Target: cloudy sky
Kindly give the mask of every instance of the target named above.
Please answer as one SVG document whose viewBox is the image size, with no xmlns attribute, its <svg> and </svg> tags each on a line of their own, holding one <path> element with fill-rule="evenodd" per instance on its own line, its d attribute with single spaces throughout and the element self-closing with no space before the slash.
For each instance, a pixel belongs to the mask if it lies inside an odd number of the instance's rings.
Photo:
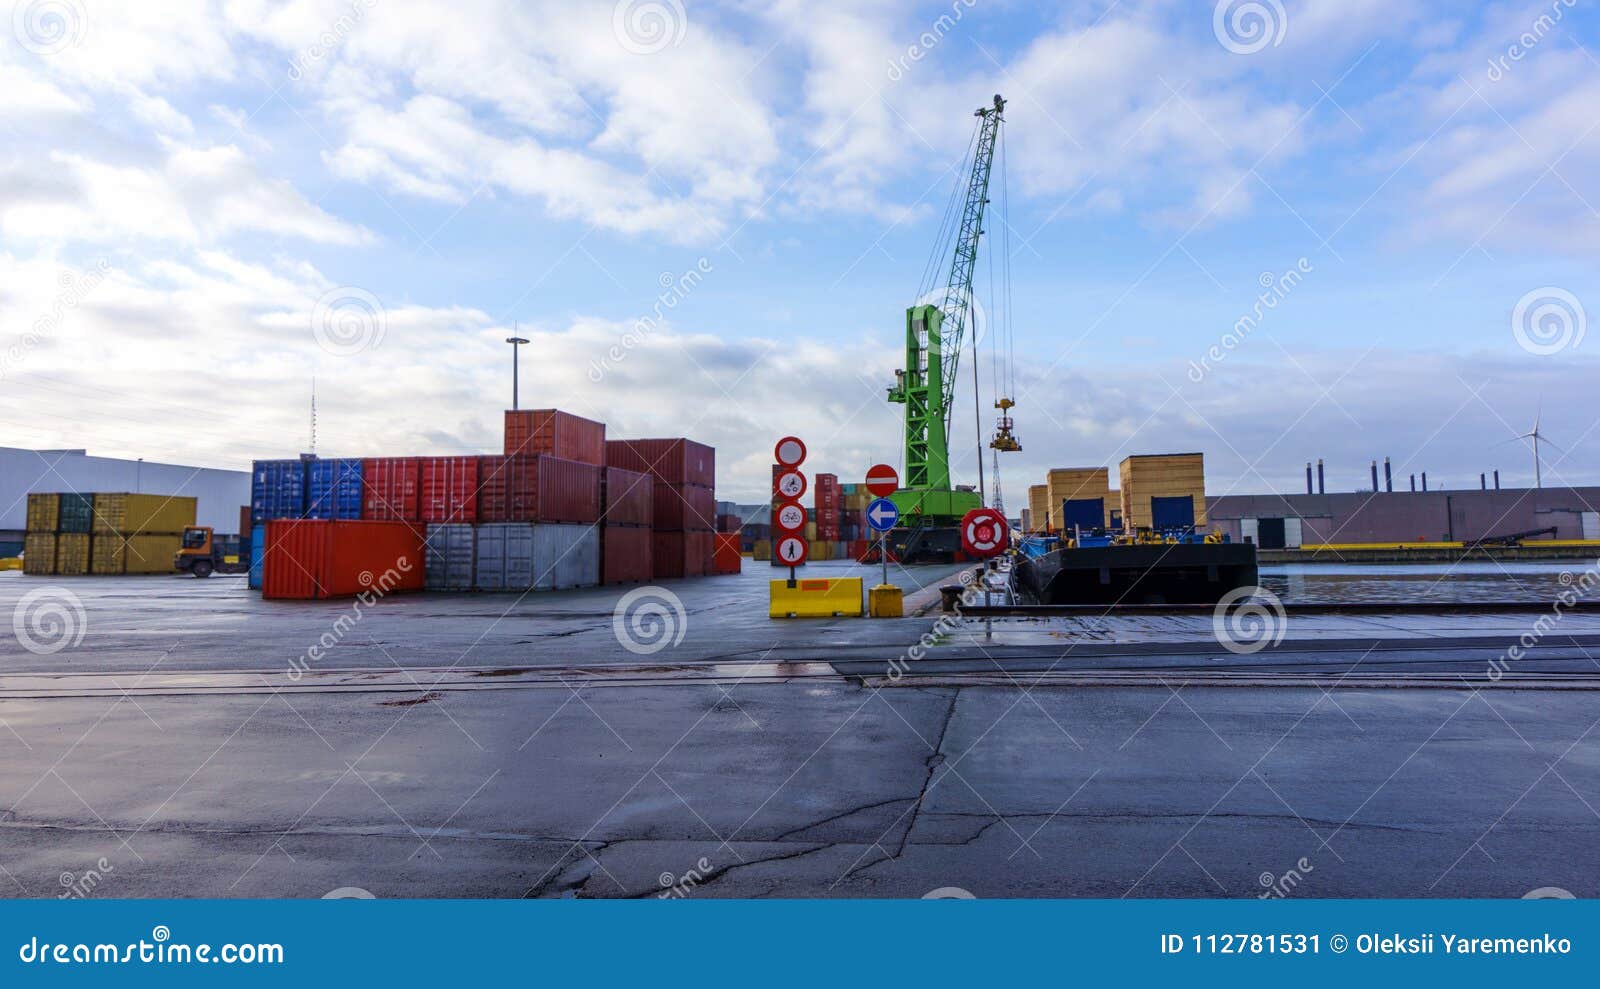
<svg viewBox="0 0 1600 989">
<path fill-rule="evenodd" d="M 1542 413 L 1548 480 L 1600 484 L 1596 339 L 1585 339 L 1600 245 L 1600 23 L 1589 0 L 1474 5 L 1410 0 L 1122 0 L 1118 2 L 530 2 L 362 0 L 190 3 L 19 0 L 0 25 L 0 441 L 222 467 L 305 449 L 311 380 L 317 378 L 319 453 L 357 455 L 493 451 L 510 390 L 508 330 L 524 334 L 523 405 L 561 407 L 608 422 L 613 435 L 692 435 L 718 447 L 721 496 L 752 500 L 764 487 L 773 439 L 792 430 L 812 443 L 814 468 L 856 477 L 874 460 L 899 461 L 899 408 L 882 400 L 901 358 L 904 307 L 916 300 L 947 205 L 981 104 L 1007 97 L 1003 168 L 977 271 L 987 325 L 977 361 L 985 432 L 1010 350 L 1021 452 L 1002 463 L 1004 481 L 1018 489 L 1052 466 L 1113 463 L 1130 453 L 1205 450 L 1213 492 L 1298 489 L 1307 459 L 1326 458 L 1333 490 L 1363 486 L 1371 458 L 1457 488 L 1498 467 L 1506 484 L 1531 482 L 1531 455 L 1515 438 Z M 977 480 L 969 353 L 955 434 L 960 480 Z"/>
</svg>

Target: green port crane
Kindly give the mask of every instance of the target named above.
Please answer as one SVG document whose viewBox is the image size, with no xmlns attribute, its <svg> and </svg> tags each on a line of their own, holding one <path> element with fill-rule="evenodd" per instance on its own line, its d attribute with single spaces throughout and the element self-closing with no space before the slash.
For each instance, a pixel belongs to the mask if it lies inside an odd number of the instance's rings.
<svg viewBox="0 0 1600 989">
<path fill-rule="evenodd" d="M 975 110 L 978 121 L 965 197 L 955 238 L 953 261 L 938 304 L 915 304 L 906 310 L 906 367 L 896 372 L 896 384 L 888 390 L 888 401 L 905 405 L 904 470 L 901 490 L 892 497 L 908 526 L 954 526 L 968 510 L 981 506 L 983 496 L 977 491 L 954 489 L 951 485 L 949 439 L 961 345 L 973 311 L 973 278 L 987 205 L 991 172 L 1006 101 L 997 93 L 991 105 Z M 990 446 L 997 450 L 1020 449 L 1010 435 L 1009 397 L 1003 406 L 1002 432 Z"/>
</svg>

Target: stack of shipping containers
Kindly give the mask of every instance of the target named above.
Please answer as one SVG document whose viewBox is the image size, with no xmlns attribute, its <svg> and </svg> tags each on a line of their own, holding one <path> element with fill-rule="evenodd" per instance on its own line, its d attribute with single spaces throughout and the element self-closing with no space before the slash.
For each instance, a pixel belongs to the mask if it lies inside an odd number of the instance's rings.
<svg viewBox="0 0 1600 989">
<path fill-rule="evenodd" d="M 111 493 L 39 493 L 28 495 L 24 568 L 28 574 L 72 576 L 93 573 L 103 575 L 172 573 L 183 529 L 195 523 L 197 504 L 196 498 L 153 494 Z"/>
<path fill-rule="evenodd" d="M 196 524 L 198 498 L 152 494 L 120 493 L 98 493 L 93 496 L 93 538 L 91 556 L 91 572 L 101 575 L 174 573 L 176 569 L 174 561 L 181 546 L 184 528 Z"/>
<path fill-rule="evenodd" d="M 702 576 L 713 566 L 715 509 L 715 476 L 714 449 L 686 438 L 614 440 L 605 442 L 606 464 L 653 476 L 652 561 L 654 580 Z"/>
<path fill-rule="evenodd" d="M 654 478 L 647 473 L 608 465 L 604 470 L 602 492 L 604 515 L 600 530 L 601 546 L 601 579 L 604 584 L 641 583 L 654 579 L 653 546 Z"/>
<path fill-rule="evenodd" d="M 389 569 L 415 538 L 417 589 L 522 592 L 738 571 L 738 527 L 717 553 L 714 450 L 684 438 L 606 442 L 605 424 L 551 409 L 506 412 L 503 453 L 497 455 L 256 461 L 252 483 L 253 538 L 250 582 L 271 597 L 320 597 L 350 592 L 346 573 L 354 561 L 365 561 L 374 573 Z M 296 563 L 311 577 L 276 573 Z M 394 590 L 412 590 L 410 571 Z"/>
<path fill-rule="evenodd" d="M 835 557 L 834 546 L 841 538 L 840 528 L 842 505 L 842 491 L 837 475 L 826 473 L 817 473 L 813 480 L 815 536 L 809 550 L 810 559 L 829 560 Z"/>
<path fill-rule="evenodd" d="M 1202 528 L 1206 525 L 1203 454 L 1198 453 L 1129 456 L 1120 463 L 1120 472 L 1122 522 L 1126 528 L 1153 528 L 1163 530 Z"/>
</svg>

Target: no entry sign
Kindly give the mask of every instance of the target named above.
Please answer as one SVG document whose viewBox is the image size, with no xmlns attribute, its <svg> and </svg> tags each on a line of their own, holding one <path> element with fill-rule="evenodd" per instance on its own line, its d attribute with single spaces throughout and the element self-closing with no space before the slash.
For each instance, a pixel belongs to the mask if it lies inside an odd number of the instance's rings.
<svg viewBox="0 0 1600 989">
<path fill-rule="evenodd" d="M 865 480 L 868 491 L 876 497 L 885 498 L 895 493 L 899 486 L 899 479 L 896 471 L 893 467 L 886 464 L 878 464 L 868 470 Z"/>
<path fill-rule="evenodd" d="M 808 549 L 806 541 L 798 536 L 788 535 L 779 539 L 773 549 L 775 558 L 783 564 L 790 566 L 799 566 L 807 560 Z"/>
<path fill-rule="evenodd" d="M 798 437 L 788 436 L 779 440 L 774 449 L 775 462 L 784 467 L 796 467 L 805 460 L 807 451 L 805 444 Z"/>
<path fill-rule="evenodd" d="M 968 554 L 979 557 L 989 557 L 997 555 L 1005 549 L 1008 543 L 1008 526 L 1004 517 L 994 509 L 985 507 L 971 510 L 963 518 L 961 528 L 962 547 Z"/>
</svg>

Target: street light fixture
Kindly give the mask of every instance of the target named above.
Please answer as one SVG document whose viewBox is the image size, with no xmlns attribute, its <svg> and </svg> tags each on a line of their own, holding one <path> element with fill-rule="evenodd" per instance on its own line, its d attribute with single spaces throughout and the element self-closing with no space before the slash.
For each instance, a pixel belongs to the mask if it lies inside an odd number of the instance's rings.
<svg viewBox="0 0 1600 989">
<path fill-rule="evenodd" d="M 528 339 L 516 335 L 505 340 L 513 346 L 513 399 L 512 410 L 518 410 L 518 382 L 520 346 L 529 343 Z"/>
</svg>

